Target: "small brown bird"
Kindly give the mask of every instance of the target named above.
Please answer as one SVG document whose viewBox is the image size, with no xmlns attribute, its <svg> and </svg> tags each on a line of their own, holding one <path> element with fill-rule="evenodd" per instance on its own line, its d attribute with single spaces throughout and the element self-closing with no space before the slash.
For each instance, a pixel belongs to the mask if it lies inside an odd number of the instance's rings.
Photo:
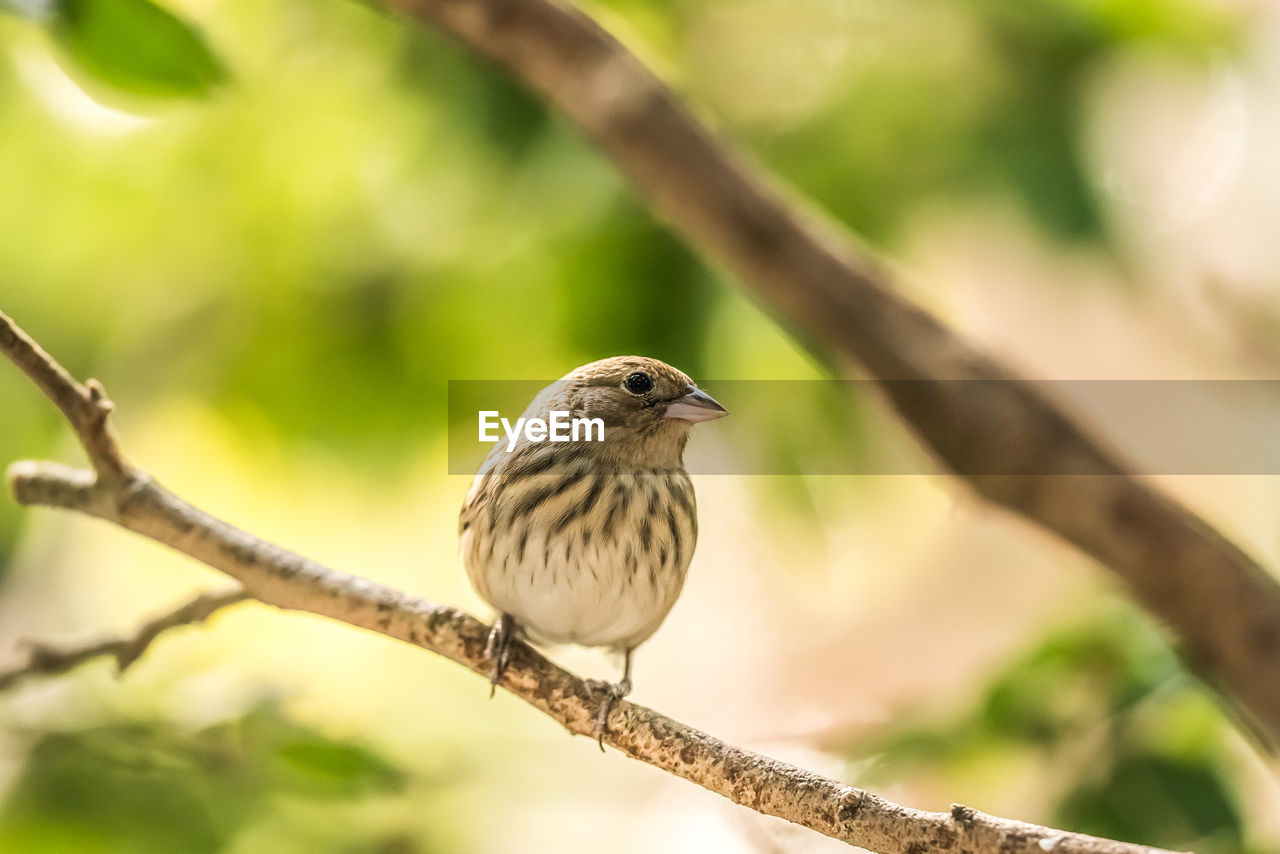
<svg viewBox="0 0 1280 854">
<path fill-rule="evenodd" d="M 612 702 L 630 692 L 631 652 L 658 629 L 680 593 L 695 546 L 697 529 L 694 489 L 681 459 L 693 424 L 722 417 L 728 412 L 681 372 L 659 360 L 622 355 L 583 365 L 544 389 L 526 409 L 523 418 L 550 420 L 557 411 L 573 419 L 599 419 L 603 430 L 584 429 L 575 441 L 535 441 L 527 429 L 510 448 L 501 440 L 486 457 L 467 496 L 460 517 L 460 549 L 472 586 L 499 614 L 491 632 L 488 651 L 493 661 L 492 684 L 501 679 L 511 638 L 518 633 L 535 641 L 611 648 L 624 654 L 624 677 L 616 686 L 593 682 L 593 687 L 609 689 L 596 727 L 601 738 Z"/>
</svg>

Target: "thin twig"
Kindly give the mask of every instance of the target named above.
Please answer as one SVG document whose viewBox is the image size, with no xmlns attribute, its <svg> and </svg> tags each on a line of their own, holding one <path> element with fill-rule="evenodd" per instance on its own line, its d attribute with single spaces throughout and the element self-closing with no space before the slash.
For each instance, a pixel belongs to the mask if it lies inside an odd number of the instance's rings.
<svg viewBox="0 0 1280 854">
<path fill-rule="evenodd" d="M 109 421 L 113 406 L 101 384 L 93 378 L 82 384 L 77 381 L 4 313 L 0 311 L 0 348 L 45 394 L 62 412 L 74 430 L 98 477 L 111 480 L 123 480 L 129 471 L 129 466 L 120 450 Z"/>
<path fill-rule="evenodd" d="M 117 672 L 122 673 L 137 661 L 159 635 L 171 629 L 204 621 L 216 611 L 251 598 L 243 589 L 238 587 L 231 590 L 201 594 L 175 610 L 149 621 L 130 636 L 71 646 L 58 647 L 42 642 L 28 642 L 31 652 L 28 662 L 23 666 L 0 674 L 0 690 L 4 690 L 33 677 L 61 674 L 95 658 L 109 655 L 115 657 Z"/>
<path fill-rule="evenodd" d="M 101 517 L 178 550 L 238 580 L 247 594 L 270 605 L 322 615 L 434 651 L 486 677 L 492 668 L 487 656 L 488 627 L 455 608 L 431 604 L 359 577 L 341 573 L 251 535 L 195 507 L 138 472 L 127 481 L 96 479 L 90 473 L 55 464 L 24 461 L 11 465 L 7 475 L 17 500 L 24 505 L 47 505 Z M 931 850 L 995 854 L 1058 852 L 1062 854 L 1157 854 L 1159 849 L 1091 837 L 988 816 L 958 805 L 946 813 L 910 809 L 867 792 L 728 744 L 645 707 L 622 700 L 613 703 L 604 740 L 630 756 L 684 778 L 758 812 L 790 820 L 828 836 L 884 854 L 911 854 Z M 603 700 L 587 683 L 553 664 L 526 644 L 516 642 L 500 685 L 577 734 L 595 735 L 597 710 Z M 50 364 L 45 376 L 65 375 L 47 354 L 39 351 Z M 13 336 L 0 336 L 0 350 L 10 353 Z M 54 388 L 51 398 L 66 391 Z"/>
</svg>

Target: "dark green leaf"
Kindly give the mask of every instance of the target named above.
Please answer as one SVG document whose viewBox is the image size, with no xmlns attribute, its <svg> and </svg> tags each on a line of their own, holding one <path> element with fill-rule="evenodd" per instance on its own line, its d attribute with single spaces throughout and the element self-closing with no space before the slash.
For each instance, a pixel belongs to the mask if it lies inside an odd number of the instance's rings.
<svg viewBox="0 0 1280 854">
<path fill-rule="evenodd" d="M 167 722 L 121 722 L 73 732 L 43 734 L 30 751 L 22 772 L 0 806 L 0 851 L 10 854 L 73 852 L 80 854 L 148 854 L 155 851 L 200 854 L 225 850 L 241 834 L 276 811 L 279 797 L 324 798 L 327 811 L 368 796 L 394 794 L 407 782 L 407 774 L 363 746 L 342 743 L 289 720 L 273 705 L 254 709 L 238 720 L 194 732 Z M 376 829 L 370 825 L 353 826 L 353 839 Z M 305 829 L 286 824 L 287 831 L 305 839 Z M 376 850 L 367 839 L 361 838 L 358 851 Z"/>
<path fill-rule="evenodd" d="M 54 22 L 54 34 L 76 65 L 94 81 L 126 94 L 165 97 L 203 94 L 226 77 L 222 66 L 199 33 L 175 15 L 147 0 L 62 0 Z"/>
<path fill-rule="evenodd" d="M 1201 851 L 1240 851 L 1243 839 L 1243 828 L 1227 783 L 1216 769 L 1207 763 L 1189 762 L 1156 755 L 1134 755 L 1120 758 L 1103 779 L 1083 784 L 1068 795 L 1059 806 L 1053 819 L 1056 824 L 1077 831 L 1154 845 L 1181 848 L 1194 844 Z"/>
<path fill-rule="evenodd" d="M 328 794 L 338 796 L 348 796 L 370 791 L 383 791 L 396 788 L 403 783 L 403 774 L 372 752 L 359 746 L 316 738 L 308 738 L 281 745 L 278 754 L 287 783 L 313 794 Z"/>
</svg>

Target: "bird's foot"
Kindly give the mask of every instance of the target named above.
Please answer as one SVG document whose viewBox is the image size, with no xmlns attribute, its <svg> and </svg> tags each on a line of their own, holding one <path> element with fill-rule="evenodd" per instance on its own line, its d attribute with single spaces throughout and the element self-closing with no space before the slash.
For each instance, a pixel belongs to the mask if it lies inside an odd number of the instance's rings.
<svg viewBox="0 0 1280 854">
<path fill-rule="evenodd" d="M 513 616 L 503 613 L 494 623 L 489 633 L 486 648 L 486 657 L 492 661 L 492 669 L 490 673 L 490 682 L 491 686 L 490 699 L 495 695 L 497 684 L 501 678 L 509 660 L 510 646 L 516 631 L 516 626 Z"/>
<path fill-rule="evenodd" d="M 629 678 L 625 678 L 618 683 L 611 683 L 606 681 L 590 679 L 584 681 L 584 685 L 591 696 L 602 695 L 595 722 L 593 733 L 596 737 L 600 749 L 604 753 L 603 739 L 608 732 L 608 718 L 617 701 L 625 697 L 630 693 L 632 686 Z"/>
</svg>

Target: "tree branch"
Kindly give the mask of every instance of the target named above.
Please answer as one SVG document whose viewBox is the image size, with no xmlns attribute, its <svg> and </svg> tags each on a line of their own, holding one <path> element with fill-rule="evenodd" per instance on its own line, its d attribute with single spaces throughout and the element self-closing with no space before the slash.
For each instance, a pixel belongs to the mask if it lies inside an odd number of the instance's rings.
<svg viewBox="0 0 1280 854">
<path fill-rule="evenodd" d="M 108 654 L 115 658 L 118 672 L 122 673 L 138 660 L 156 638 L 170 629 L 203 621 L 217 611 L 252 597 L 239 587 L 225 591 L 201 594 L 173 611 L 147 622 L 131 636 L 61 648 L 37 642 L 30 642 L 31 654 L 27 664 L 7 672 L 0 672 L 0 691 L 7 689 L 28 678 L 61 674 L 85 662 Z"/>
<path fill-rule="evenodd" d="M 1213 680 L 1275 741 L 1280 741 L 1280 585 L 1265 569 L 1185 507 L 1125 472 L 1127 467 L 1036 389 L 978 351 L 935 318 L 893 291 L 893 277 L 837 227 L 792 203 L 767 177 L 708 131 L 665 84 L 587 15 L 561 0 L 380 0 L 384 5 L 439 28 L 506 69 L 555 107 L 602 149 L 658 214 L 689 244 L 736 273 L 757 300 L 842 372 L 857 361 L 882 381 L 882 391 L 927 447 L 981 495 L 1062 536 L 1111 570 L 1147 610 L 1172 630 L 1191 669 Z"/>
<path fill-rule="evenodd" d="M 71 425 L 98 476 L 105 479 L 120 479 L 128 469 L 108 421 L 113 407 L 100 383 L 92 378 L 82 385 L 78 382 L 5 314 L 0 311 L 0 348 L 44 393 L 61 411 Z"/>
<path fill-rule="evenodd" d="M 8 478 L 16 499 L 24 505 L 45 505 L 96 516 L 165 544 L 237 579 L 244 589 L 228 595 L 249 596 L 277 607 L 314 613 L 431 650 L 483 675 L 488 675 L 487 626 L 455 608 L 428 603 L 362 578 L 337 571 L 255 537 L 185 502 L 142 472 L 128 467 L 120 476 L 105 477 L 53 463 L 22 461 L 9 466 Z M 996 818 L 956 804 L 949 813 L 917 810 L 895 804 L 873 794 L 733 746 L 640 705 L 621 700 L 613 705 L 604 740 L 628 755 L 693 782 L 760 813 L 789 820 L 834 838 L 884 854 L 915 854 L 927 850 L 1000 854 L 1056 852 L 1063 854 L 1159 854 L 1160 850 Z M 598 705 L 604 700 L 582 680 L 555 665 L 527 645 L 516 642 L 500 685 L 566 727 L 571 734 L 594 735 Z M 33 353 L 48 364 L 35 367 L 34 375 L 55 378 L 41 389 L 55 402 L 76 393 L 79 386 L 4 315 L 0 313 L 0 349 L 16 361 Z M 108 442 L 110 437 L 80 434 L 85 445 Z M 89 430 L 107 431 L 106 418 L 95 421 Z"/>
</svg>

